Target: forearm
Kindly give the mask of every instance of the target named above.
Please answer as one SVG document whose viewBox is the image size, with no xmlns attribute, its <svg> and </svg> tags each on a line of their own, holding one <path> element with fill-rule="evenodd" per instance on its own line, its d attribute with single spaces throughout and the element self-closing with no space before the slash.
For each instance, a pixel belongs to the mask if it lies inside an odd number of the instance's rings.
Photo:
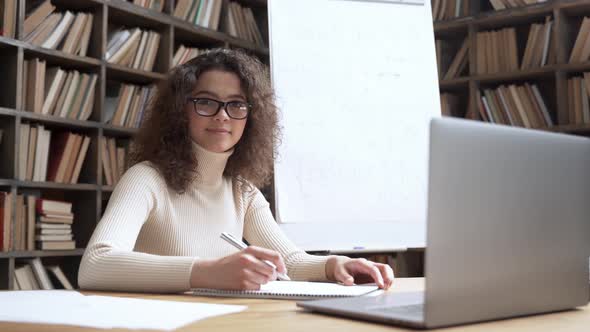
<svg viewBox="0 0 590 332">
<path fill-rule="evenodd" d="M 148 292 L 160 292 L 165 293 L 186 291 L 190 289 L 190 278 L 192 265 L 195 259 L 190 257 L 162 256 L 130 251 L 117 250 L 107 246 L 97 244 L 86 251 L 82 261 L 79 273 L 79 284 L 82 289 Z"/>
</svg>

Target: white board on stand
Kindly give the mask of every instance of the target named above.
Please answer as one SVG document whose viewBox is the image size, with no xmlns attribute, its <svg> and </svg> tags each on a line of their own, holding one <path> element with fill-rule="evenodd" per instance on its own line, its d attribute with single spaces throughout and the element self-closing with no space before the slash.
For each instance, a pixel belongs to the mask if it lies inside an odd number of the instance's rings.
<svg viewBox="0 0 590 332">
<path fill-rule="evenodd" d="M 275 188 L 278 220 L 289 237 L 303 249 L 325 249 L 362 247 L 366 248 L 411 246 L 424 245 L 427 188 L 428 134 L 429 119 L 440 115 L 440 108 L 433 27 L 429 1 L 281 0 L 270 0 L 269 6 L 270 47 L 272 79 L 282 116 L 283 139 L 275 169 Z"/>
</svg>

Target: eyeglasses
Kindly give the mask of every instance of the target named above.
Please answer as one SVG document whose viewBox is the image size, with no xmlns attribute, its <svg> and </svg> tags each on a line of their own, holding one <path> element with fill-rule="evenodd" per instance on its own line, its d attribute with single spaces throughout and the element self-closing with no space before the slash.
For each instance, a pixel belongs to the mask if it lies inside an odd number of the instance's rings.
<svg viewBox="0 0 590 332">
<path fill-rule="evenodd" d="M 208 117 L 213 117 L 223 108 L 227 114 L 230 118 L 238 120 L 245 119 L 248 115 L 251 108 L 251 104 L 244 102 L 238 101 L 234 101 L 224 102 L 212 99 L 206 98 L 196 98 L 190 97 L 186 99 L 194 105 L 194 110 L 198 115 Z"/>
</svg>

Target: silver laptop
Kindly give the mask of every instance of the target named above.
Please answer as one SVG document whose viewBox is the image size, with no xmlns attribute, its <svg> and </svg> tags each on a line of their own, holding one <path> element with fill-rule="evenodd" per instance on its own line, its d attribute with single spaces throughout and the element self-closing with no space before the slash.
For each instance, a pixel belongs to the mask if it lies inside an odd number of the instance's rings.
<svg viewBox="0 0 590 332">
<path fill-rule="evenodd" d="M 425 293 L 387 293 L 374 297 L 360 297 L 299 302 L 298 306 L 318 312 L 418 328 L 433 328 L 569 309 L 587 304 L 589 297 L 588 259 L 590 250 L 590 140 L 580 137 L 455 119 L 441 118 L 431 120 L 427 228 L 427 246 L 425 261 Z"/>
</svg>

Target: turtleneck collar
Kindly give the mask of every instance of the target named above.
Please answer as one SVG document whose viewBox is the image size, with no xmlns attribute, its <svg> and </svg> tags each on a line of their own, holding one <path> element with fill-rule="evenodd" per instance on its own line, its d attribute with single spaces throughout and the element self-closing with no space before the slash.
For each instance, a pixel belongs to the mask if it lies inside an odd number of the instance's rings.
<svg viewBox="0 0 590 332">
<path fill-rule="evenodd" d="M 196 142 L 192 141 L 193 150 L 197 160 L 197 170 L 198 176 L 196 180 L 198 184 L 209 185 L 217 185 L 221 183 L 224 170 L 229 158 L 233 154 L 233 149 L 220 153 L 209 151 L 197 144 Z"/>
</svg>

